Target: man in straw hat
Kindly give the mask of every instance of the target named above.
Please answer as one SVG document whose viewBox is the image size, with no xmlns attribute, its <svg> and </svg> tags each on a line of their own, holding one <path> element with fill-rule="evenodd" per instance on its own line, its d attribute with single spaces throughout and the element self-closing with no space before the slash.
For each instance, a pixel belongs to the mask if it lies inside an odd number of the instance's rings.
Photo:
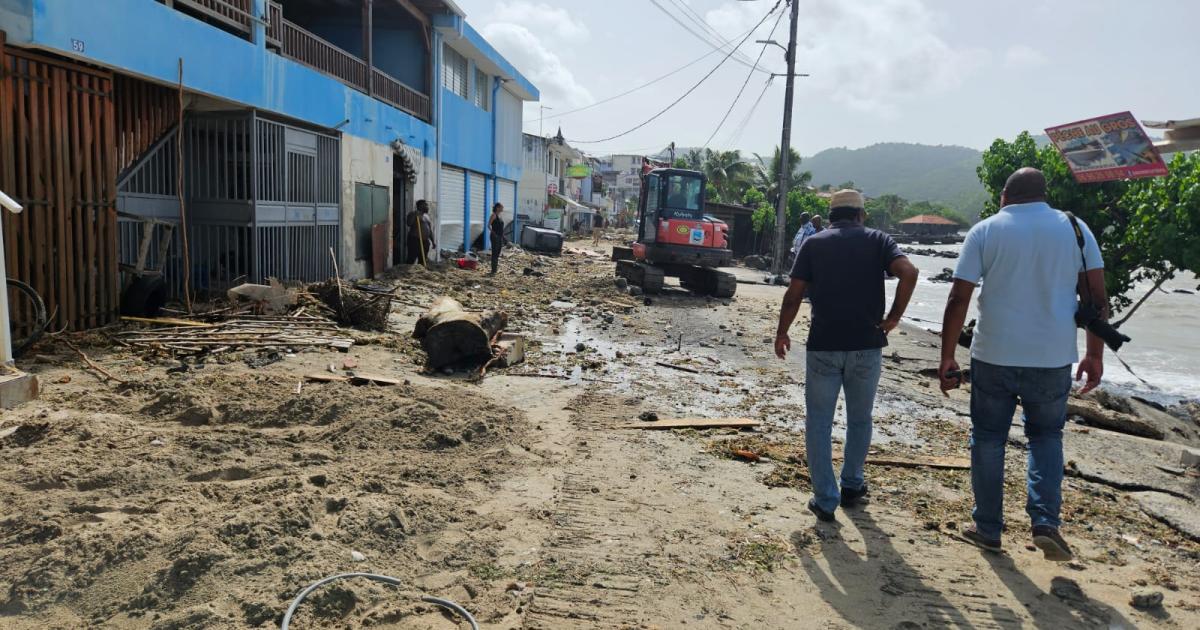
<svg viewBox="0 0 1200 630">
<path fill-rule="evenodd" d="M 775 352 L 782 360 L 792 345 L 788 332 L 807 293 L 812 295 L 812 317 L 806 348 L 806 452 L 814 494 L 807 507 L 822 521 L 833 521 L 837 505 L 848 508 L 859 504 L 868 492 L 863 470 L 871 440 L 873 404 L 881 371 L 882 348 L 887 345 L 887 334 L 897 327 L 915 288 L 918 272 L 889 235 L 863 226 L 866 218 L 863 195 L 856 190 L 840 190 L 830 198 L 830 228 L 806 238 L 797 253 L 791 273 L 791 282 L 783 300 L 775 343 Z M 844 461 L 839 482 L 832 465 L 831 440 L 832 422 L 839 394 L 844 390 L 847 422 Z M 900 279 L 891 310 L 884 316 L 885 299 L 884 282 L 885 271 Z"/>
</svg>

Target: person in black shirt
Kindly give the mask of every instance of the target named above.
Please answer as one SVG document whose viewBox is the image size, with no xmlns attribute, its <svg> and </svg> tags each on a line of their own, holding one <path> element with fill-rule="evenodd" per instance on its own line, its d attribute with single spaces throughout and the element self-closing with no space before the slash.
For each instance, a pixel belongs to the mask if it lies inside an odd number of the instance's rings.
<svg viewBox="0 0 1200 630">
<path fill-rule="evenodd" d="M 897 327 L 915 288 L 918 272 L 889 235 L 863 226 L 866 218 L 862 194 L 852 190 L 841 190 L 831 197 L 830 228 L 805 239 L 796 255 L 790 285 L 783 300 L 774 351 L 781 360 L 791 348 L 789 331 L 806 293 L 812 295 L 812 319 L 807 340 L 805 389 L 806 411 L 806 454 L 815 496 L 807 506 L 822 521 L 832 521 L 837 506 L 854 507 L 868 492 L 863 470 L 871 439 L 873 406 L 881 370 L 882 348 L 887 345 L 887 334 Z M 847 433 L 840 488 L 832 465 L 831 430 L 840 391 L 845 390 Z M 885 296 L 884 271 L 900 279 L 890 312 L 884 317 Z"/>
<path fill-rule="evenodd" d="M 499 261 L 504 241 L 504 231 L 505 223 L 502 217 L 504 208 L 501 203 L 497 203 L 493 206 L 492 215 L 489 225 L 491 252 L 491 270 L 490 275 L 496 275 L 498 269 Z"/>
</svg>

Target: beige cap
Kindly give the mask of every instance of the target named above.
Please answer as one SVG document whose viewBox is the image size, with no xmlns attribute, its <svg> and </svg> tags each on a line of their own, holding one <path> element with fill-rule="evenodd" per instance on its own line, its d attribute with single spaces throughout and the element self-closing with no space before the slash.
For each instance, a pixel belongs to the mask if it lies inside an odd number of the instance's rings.
<svg viewBox="0 0 1200 630">
<path fill-rule="evenodd" d="M 861 209 L 865 209 L 865 202 L 862 194 L 858 191 L 851 189 L 843 189 L 834 193 L 830 199 L 830 208 L 848 207 Z"/>
</svg>

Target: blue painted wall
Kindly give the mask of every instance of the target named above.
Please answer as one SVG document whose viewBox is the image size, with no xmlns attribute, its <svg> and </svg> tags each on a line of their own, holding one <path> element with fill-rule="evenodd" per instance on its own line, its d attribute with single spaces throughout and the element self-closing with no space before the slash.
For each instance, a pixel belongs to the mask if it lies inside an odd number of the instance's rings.
<svg viewBox="0 0 1200 630">
<path fill-rule="evenodd" d="M 0 28 L 7 30 L 10 22 L 18 28 L 23 20 L 19 11 L 31 11 L 33 28 L 23 36 L 19 28 L 9 32 L 10 44 L 39 47 L 173 85 L 177 82 L 177 59 L 184 58 L 185 85 L 188 89 L 276 113 L 324 127 L 335 127 L 348 118 L 349 122 L 338 129 L 348 134 L 385 144 L 398 138 L 414 147 L 431 147 L 437 142 L 433 126 L 305 66 L 289 60 L 151 0 L 14 0 L 0 0 L 9 13 L 0 12 Z M 73 40 L 82 43 L 83 52 L 75 52 Z"/>
<path fill-rule="evenodd" d="M 424 92 L 426 85 L 426 76 L 430 62 L 426 50 L 423 36 L 419 30 L 401 27 L 395 28 L 384 28 L 376 24 L 373 42 L 373 62 L 375 66 L 414 89 Z"/>
<path fill-rule="evenodd" d="M 443 100 L 442 109 L 443 120 L 442 131 L 442 162 L 481 173 L 490 174 L 492 170 L 492 117 L 490 112 L 481 109 L 450 91 L 440 87 Z"/>
</svg>

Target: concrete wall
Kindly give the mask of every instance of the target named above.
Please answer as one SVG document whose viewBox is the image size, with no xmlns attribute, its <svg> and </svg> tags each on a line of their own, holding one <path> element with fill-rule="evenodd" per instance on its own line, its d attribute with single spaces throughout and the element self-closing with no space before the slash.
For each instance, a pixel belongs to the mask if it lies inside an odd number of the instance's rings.
<svg viewBox="0 0 1200 630">
<path fill-rule="evenodd" d="M 355 193 L 357 184 L 361 183 L 387 187 L 389 191 L 389 208 L 394 207 L 393 169 L 396 156 L 392 148 L 366 139 L 344 135 L 341 144 L 342 191 L 341 200 L 341 228 L 339 268 L 343 277 L 356 278 L 364 277 L 370 272 L 370 260 L 355 261 L 355 243 L 354 216 L 356 205 Z M 410 184 L 412 188 L 411 205 L 420 199 L 435 200 L 436 163 L 433 159 L 425 158 L 416 164 L 416 181 Z"/>
<path fill-rule="evenodd" d="M 448 164 L 486 174 L 492 174 L 492 114 L 481 109 L 449 90 L 439 87 L 443 98 L 442 109 L 443 122 L 442 131 L 442 161 Z"/>
</svg>

